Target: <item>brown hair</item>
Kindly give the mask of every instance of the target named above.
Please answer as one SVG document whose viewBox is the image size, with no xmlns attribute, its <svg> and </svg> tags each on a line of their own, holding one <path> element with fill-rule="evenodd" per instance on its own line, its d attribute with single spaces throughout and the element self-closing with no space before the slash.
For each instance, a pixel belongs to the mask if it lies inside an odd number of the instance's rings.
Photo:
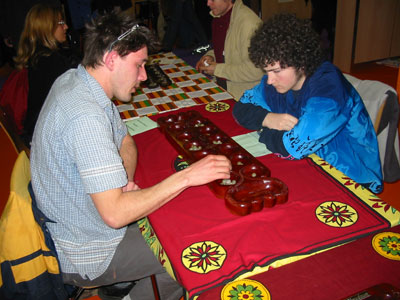
<svg viewBox="0 0 400 300">
<path fill-rule="evenodd" d="M 129 15 L 122 13 L 118 10 L 114 10 L 99 16 L 86 24 L 86 28 L 84 46 L 84 56 L 81 64 L 85 67 L 95 67 L 103 64 L 103 56 L 107 51 L 114 50 L 122 57 L 127 55 L 132 52 L 135 52 L 146 46 L 151 52 L 159 48 L 159 42 L 154 34 L 149 29 L 144 26 L 139 26 L 135 20 Z"/>
<path fill-rule="evenodd" d="M 63 16 L 63 12 L 60 6 L 53 5 L 42 3 L 40 3 L 33 6 L 29 11 L 25 19 L 25 24 L 20 39 L 18 47 L 17 56 L 14 58 L 17 68 L 27 67 L 28 63 L 35 64 L 35 57 L 37 53 L 37 47 L 41 45 L 52 50 L 58 49 L 58 43 L 54 35 L 55 30 L 57 29 L 58 23 Z"/>
</svg>

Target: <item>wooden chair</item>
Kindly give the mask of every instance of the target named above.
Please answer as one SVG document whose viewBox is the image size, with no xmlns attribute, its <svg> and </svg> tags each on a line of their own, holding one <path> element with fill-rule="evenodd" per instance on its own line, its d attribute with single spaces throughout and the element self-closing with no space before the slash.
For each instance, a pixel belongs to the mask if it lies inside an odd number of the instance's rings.
<svg viewBox="0 0 400 300">
<path fill-rule="evenodd" d="M 2 170 L 0 173 L 0 216 L 6 203 L 10 192 L 10 180 L 12 171 L 16 160 L 21 150 L 26 149 L 26 152 L 29 153 L 29 151 L 20 138 L 14 129 L 12 122 L 9 121 L 6 115 L 0 107 L 0 163 Z"/>
<path fill-rule="evenodd" d="M 11 176 L 10 192 L 7 202 L 0 219 L 0 261 L 2 270 L 0 284 L 0 298 L 9 299 L 18 295 L 31 295 L 38 294 L 39 289 L 44 298 L 52 295 L 61 294 L 67 296 L 62 280 L 57 259 L 52 253 L 45 241 L 43 231 L 40 226 L 36 221 L 32 209 L 32 200 L 28 189 L 28 185 L 30 181 L 30 164 L 29 159 L 24 151 L 21 151 L 14 165 Z M 47 285 L 50 281 L 52 285 Z"/>
<path fill-rule="evenodd" d="M 17 253 L 10 250 L 8 242 L 11 236 L 15 236 L 11 231 L 5 236 L 6 228 L 12 228 L 30 237 L 29 242 L 34 244 L 35 253 L 41 251 L 47 252 L 49 248 L 38 241 L 44 241 L 42 230 L 33 217 L 31 206 L 32 202 L 28 189 L 28 184 L 30 180 L 30 162 L 28 157 L 24 151 L 18 152 L 12 141 L 6 133 L 3 126 L 0 131 L 0 141 L 7 141 L 3 143 L 1 149 L 8 148 L 9 155 L 1 157 L 10 162 L 12 171 L 9 176 L 11 184 L 7 184 L 7 195 L 1 199 L 0 214 L 1 218 L 0 227 L 0 264 L 5 260 L 9 260 L 16 259 L 24 251 L 31 248 L 25 246 Z M 41 255 L 36 259 L 47 262 L 41 264 L 51 268 L 48 272 L 55 274 L 60 272 L 57 260 L 53 256 Z M 85 290 L 97 288 L 98 287 L 77 287 L 76 292 L 68 300 L 80 300 Z M 33 275 L 38 276 L 44 271 L 39 265 L 39 269 L 29 269 L 29 273 L 19 272 L 15 276 L 17 282 L 21 282 L 17 278 L 18 274 L 22 274 L 25 278 Z M 160 299 L 155 275 L 151 275 L 151 280 L 155 299 Z M 12 224 L 22 223 L 21 227 L 26 229 L 20 230 Z M 89 299 L 95 300 L 99 300 L 98 296 L 94 296 Z M 1 279 L 0 282 L 0 290 L 5 281 Z M 23 214 L 23 221 L 18 221 Z M 31 213 L 24 213 L 29 210 Z M 11 252 L 11 256 L 16 255 L 15 258 L 10 256 Z M 31 238 L 34 236 L 40 238 Z M 28 255 L 28 252 L 22 255 Z M 18 211 L 21 213 L 14 213 Z"/>
<path fill-rule="evenodd" d="M 15 160 L 17 159 L 18 153 L 15 148 L 7 132 L 2 125 L 0 128 L 0 164 L 2 169 L 0 173 L 0 181 L 1 179 L 0 188 L 0 217 L 9 195 L 10 189 L 10 179 Z"/>
<path fill-rule="evenodd" d="M 397 83 L 396 87 L 397 93 L 399 96 L 400 94 L 400 66 L 398 70 Z"/>
</svg>

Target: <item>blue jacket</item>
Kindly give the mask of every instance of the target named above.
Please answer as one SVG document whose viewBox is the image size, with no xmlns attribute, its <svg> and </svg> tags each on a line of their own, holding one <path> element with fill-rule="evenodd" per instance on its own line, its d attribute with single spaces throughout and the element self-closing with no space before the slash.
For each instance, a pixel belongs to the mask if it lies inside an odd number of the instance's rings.
<svg viewBox="0 0 400 300">
<path fill-rule="evenodd" d="M 300 159 L 314 153 L 357 182 L 365 186 L 375 193 L 379 193 L 382 189 L 382 177 L 377 138 L 371 121 L 361 98 L 354 88 L 334 65 L 325 61 L 311 76 L 307 78 L 299 91 L 289 91 L 283 94 L 278 93 L 273 86 L 267 84 L 267 75 L 264 76 L 260 84 L 245 92 L 239 102 L 235 105 L 233 113 L 236 120 L 244 127 L 254 130 L 260 130 L 260 142 L 264 143 L 270 151 L 296 159 Z M 269 112 L 290 114 L 299 119 L 297 124 L 291 131 L 280 131 L 262 127 L 262 121 Z"/>
</svg>

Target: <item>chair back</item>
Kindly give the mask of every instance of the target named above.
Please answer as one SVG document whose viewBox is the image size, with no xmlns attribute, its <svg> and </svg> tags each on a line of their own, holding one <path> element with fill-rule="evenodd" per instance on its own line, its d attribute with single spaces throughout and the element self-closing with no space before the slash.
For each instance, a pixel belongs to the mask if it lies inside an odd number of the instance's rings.
<svg viewBox="0 0 400 300">
<path fill-rule="evenodd" d="M 373 80 L 362 80 L 347 74 L 343 74 L 346 78 L 355 88 L 361 97 L 373 124 L 377 135 L 380 158 L 382 168 L 383 178 L 385 182 L 394 182 L 400 179 L 400 166 L 399 135 L 398 128 L 400 107 L 396 90 L 384 83 Z"/>
<path fill-rule="evenodd" d="M 2 169 L 0 173 L 0 216 L 7 201 L 10 191 L 10 180 L 13 167 L 16 160 L 18 156 L 18 153 L 7 132 L 0 124 L 0 164 Z"/>
<path fill-rule="evenodd" d="M 397 79 L 396 90 L 398 95 L 400 95 L 400 68 L 399 66 Z"/>
<path fill-rule="evenodd" d="M 11 119 L 4 110 L 4 109 L 0 107 L 0 124 L 3 129 L 6 133 L 16 152 L 18 153 L 22 151 L 25 151 L 29 158 L 30 153 L 30 149 L 26 146 L 22 139 L 17 132 L 16 127 L 12 120 Z"/>
<path fill-rule="evenodd" d="M 30 163 L 26 154 L 23 150 L 19 155 L 16 161 L 12 172 L 9 198 L 0 219 L 0 299 L 50 299 L 54 300 L 65 299 L 68 297 L 63 284 L 58 262 L 56 255 L 49 247 L 43 230 L 35 218 L 32 206 L 32 200 L 28 187 L 30 180 Z"/>
</svg>

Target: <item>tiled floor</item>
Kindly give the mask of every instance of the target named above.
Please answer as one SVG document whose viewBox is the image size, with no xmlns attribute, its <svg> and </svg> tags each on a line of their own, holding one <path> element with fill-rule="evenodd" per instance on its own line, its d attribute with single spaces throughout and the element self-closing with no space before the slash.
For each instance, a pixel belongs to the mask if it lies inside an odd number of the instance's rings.
<svg viewBox="0 0 400 300">
<path fill-rule="evenodd" d="M 391 67 L 380 64 L 373 62 L 369 63 L 365 63 L 354 65 L 350 74 L 360 79 L 366 80 L 377 80 L 385 83 L 396 89 L 398 72 L 398 68 L 394 67 Z"/>
</svg>

